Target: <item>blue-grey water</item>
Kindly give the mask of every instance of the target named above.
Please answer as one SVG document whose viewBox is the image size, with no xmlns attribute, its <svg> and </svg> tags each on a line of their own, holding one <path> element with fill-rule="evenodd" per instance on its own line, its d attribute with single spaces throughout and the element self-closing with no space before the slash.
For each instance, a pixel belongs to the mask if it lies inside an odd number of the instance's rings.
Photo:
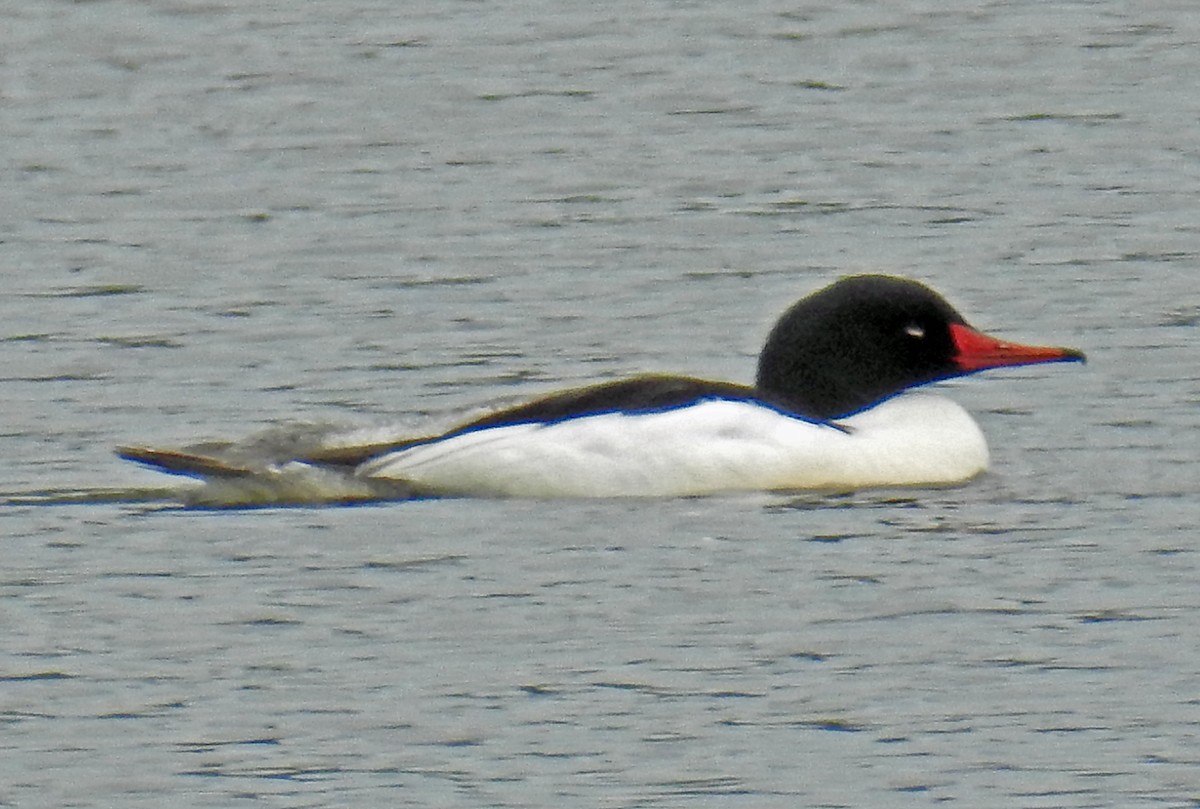
<svg viewBox="0 0 1200 809">
<path fill-rule="evenodd" d="M 1191 2 L 615 2 L 220 3 L 0 2 L 0 273 L 4 466 L 0 470 L 0 807 L 760 806 L 1185 807 L 1200 805 L 1200 369 L 1200 18 Z M 175 482 L 116 460 L 112 446 L 241 436 L 286 420 L 420 426 L 564 385 L 655 369 L 749 382 L 759 341 L 787 303 L 844 273 L 911 274 L 942 290 L 977 326 L 1013 339 L 1080 346 L 1090 364 L 993 373 L 943 387 L 976 414 L 993 447 L 993 471 L 967 488 L 832 496 L 760 495 L 648 501 L 427 501 L 366 507 L 215 512 L 179 509 L 162 490 Z"/>
</svg>

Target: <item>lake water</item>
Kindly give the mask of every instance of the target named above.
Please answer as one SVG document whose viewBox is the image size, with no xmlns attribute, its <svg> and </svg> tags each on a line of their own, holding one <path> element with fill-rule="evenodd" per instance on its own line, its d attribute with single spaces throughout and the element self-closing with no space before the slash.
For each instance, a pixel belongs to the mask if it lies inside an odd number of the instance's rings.
<svg viewBox="0 0 1200 809">
<path fill-rule="evenodd" d="M 0 472 L 0 807 L 757 806 L 1184 807 L 1200 805 L 1199 375 L 1200 17 L 1190 2 L 780 3 L 222 3 L 38 2 L 1 3 L 0 126 L 6 146 L 0 225 L 5 467 Z M 840 275 L 867 270 L 915 276 L 945 292 L 976 326 L 1012 339 L 1079 346 L 1090 364 L 998 372 L 943 386 L 976 415 L 992 445 L 993 471 L 968 487 L 947 490 L 635 501 L 430 501 L 351 508 L 194 511 L 174 506 L 169 480 L 115 459 L 112 446 L 241 436 L 288 419 L 421 426 L 565 385 L 654 369 L 748 382 L 765 330 L 788 303 Z"/>
</svg>

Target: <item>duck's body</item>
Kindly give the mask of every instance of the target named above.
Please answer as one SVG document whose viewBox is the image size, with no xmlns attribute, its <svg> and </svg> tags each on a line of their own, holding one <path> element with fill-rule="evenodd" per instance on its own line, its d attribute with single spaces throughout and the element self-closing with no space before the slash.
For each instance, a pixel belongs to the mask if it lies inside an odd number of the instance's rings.
<svg viewBox="0 0 1200 809">
<path fill-rule="evenodd" d="M 257 453 L 235 445 L 177 451 L 125 448 L 120 455 L 165 471 L 209 481 L 208 502 L 307 502 L 399 496 L 521 496 L 550 497 L 683 496 L 736 491 L 844 489 L 890 486 L 948 485 L 965 482 L 986 470 L 989 454 L 981 431 L 965 410 L 946 398 L 907 390 L 933 381 L 998 366 L 1083 360 L 1078 351 L 1007 344 L 976 332 L 941 298 L 916 282 L 880 276 L 859 276 L 843 280 L 799 302 L 780 319 L 764 347 L 755 386 L 671 376 L 644 376 L 560 392 L 479 418 L 435 436 L 362 441 L 327 435 L 312 445 Z"/>
<path fill-rule="evenodd" d="M 385 454 L 356 468 L 358 476 L 403 481 L 427 492 L 480 496 L 594 497 L 699 495 L 735 491 L 833 489 L 952 484 L 968 480 L 986 469 L 988 457 L 984 436 L 966 411 L 947 398 L 910 392 L 837 423 L 809 421 L 749 400 L 711 399 L 687 406 L 633 414 L 617 411 L 550 422 L 526 422 L 469 431 Z"/>
</svg>

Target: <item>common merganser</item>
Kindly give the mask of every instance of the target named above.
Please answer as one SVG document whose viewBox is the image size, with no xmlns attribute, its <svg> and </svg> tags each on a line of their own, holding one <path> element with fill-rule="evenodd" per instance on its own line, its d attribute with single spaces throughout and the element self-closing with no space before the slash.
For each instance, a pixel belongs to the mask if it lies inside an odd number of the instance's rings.
<svg viewBox="0 0 1200 809">
<path fill-rule="evenodd" d="M 242 444 L 201 445 L 178 451 L 122 447 L 118 455 L 162 471 L 199 478 L 209 483 L 207 493 L 192 500 L 224 504 L 337 501 L 414 496 L 515 496 L 562 497 L 681 496 L 740 491 L 847 489 L 961 484 L 983 472 L 989 463 L 986 441 L 972 417 L 954 401 L 911 388 L 991 368 L 1086 360 L 1076 349 L 1007 343 L 974 330 L 943 298 L 917 281 L 881 275 L 845 277 L 797 302 L 775 324 L 760 355 L 754 386 L 682 376 L 645 375 L 558 392 L 476 418 L 440 434 L 417 438 L 322 434 L 304 447 L 293 442 L 284 450 L 266 438 Z"/>
</svg>

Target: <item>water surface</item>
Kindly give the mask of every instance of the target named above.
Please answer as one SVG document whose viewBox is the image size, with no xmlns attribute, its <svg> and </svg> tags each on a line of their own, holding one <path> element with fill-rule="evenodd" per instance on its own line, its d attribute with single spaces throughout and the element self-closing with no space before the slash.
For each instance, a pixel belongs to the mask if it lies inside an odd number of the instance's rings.
<svg viewBox="0 0 1200 809">
<path fill-rule="evenodd" d="M 1194 141 L 1200 25 L 1187 3 L 964 3 L 951 12 L 919 4 L 634 3 L 573 10 L 553 4 L 217 4 L 7 4 L 0 123 L 5 137 L 3 330 L 5 441 L 0 654 L 0 804 L 20 806 L 564 806 L 754 805 L 1189 806 L 1197 802 L 1196 518 L 1199 157 Z M 763 495 L 640 502 L 432 501 L 357 508 L 203 512 L 178 509 L 158 491 L 171 481 L 115 460 L 112 446 L 240 436 L 288 419 L 423 426 L 563 385 L 658 369 L 748 382 L 760 340 L 784 306 L 843 273 L 911 274 L 944 291 L 978 327 L 1018 340 L 1078 345 L 1090 365 L 1005 371 L 944 386 L 977 416 L 993 447 L 993 472 L 965 489 L 827 496 Z"/>
</svg>

